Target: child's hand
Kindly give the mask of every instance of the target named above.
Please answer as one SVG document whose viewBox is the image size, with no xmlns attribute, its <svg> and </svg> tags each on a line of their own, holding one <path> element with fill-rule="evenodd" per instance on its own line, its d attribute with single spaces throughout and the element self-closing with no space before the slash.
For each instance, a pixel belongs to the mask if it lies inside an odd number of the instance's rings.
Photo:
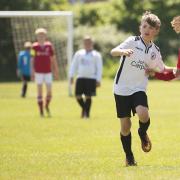
<svg viewBox="0 0 180 180">
<path fill-rule="evenodd" d="M 155 76 L 155 72 L 151 69 L 146 68 L 145 71 L 145 75 L 147 76 L 151 76 L 151 77 Z"/>
<path fill-rule="evenodd" d="M 133 54 L 133 50 L 131 49 L 124 49 L 123 52 L 124 57 L 125 56 L 129 56 L 128 57 L 132 54 Z"/>
</svg>

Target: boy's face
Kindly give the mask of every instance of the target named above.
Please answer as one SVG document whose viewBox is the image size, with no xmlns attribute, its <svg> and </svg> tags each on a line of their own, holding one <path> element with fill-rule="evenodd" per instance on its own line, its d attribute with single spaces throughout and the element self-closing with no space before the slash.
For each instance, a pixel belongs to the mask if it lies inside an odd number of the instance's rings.
<svg viewBox="0 0 180 180">
<path fill-rule="evenodd" d="M 37 40 L 38 42 L 42 42 L 46 41 L 46 34 L 42 33 L 38 33 L 40 34 L 37 34 Z"/>
<path fill-rule="evenodd" d="M 140 32 L 143 39 L 147 42 L 149 42 L 154 39 L 154 37 L 158 34 L 159 30 L 158 28 L 154 27 L 153 27 L 150 25 L 145 21 L 143 21 L 140 26 Z"/>
<path fill-rule="evenodd" d="M 84 42 L 84 47 L 87 51 L 91 51 L 93 48 L 93 43 L 91 39 L 85 39 Z"/>
</svg>

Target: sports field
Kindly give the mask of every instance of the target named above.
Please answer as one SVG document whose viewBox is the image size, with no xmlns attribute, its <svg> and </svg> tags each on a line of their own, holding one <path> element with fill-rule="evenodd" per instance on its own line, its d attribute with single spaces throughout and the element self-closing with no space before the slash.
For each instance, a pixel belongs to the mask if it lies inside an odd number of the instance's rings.
<svg viewBox="0 0 180 180">
<path fill-rule="evenodd" d="M 52 118 L 40 118 L 38 112 L 36 101 L 36 89 L 35 84 L 31 83 L 28 90 L 27 99 L 20 98 L 21 83 L 0 83 L 0 180 L 54 180 L 58 179 L 73 180 L 98 180 L 132 180 L 158 180 L 173 180 L 180 179 L 180 82 L 172 82 L 150 81 L 148 93 L 151 118 L 151 126 L 149 132 L 153 144 L 151 153 L 146 154 L 141 150 L 140 141 L 137 134 L 138 122 L 137 117 L 133 117 L 132 130 L 132 139 L 135 158 L 138 163 L 138 167 L 125 167 L 124 156 L 119 139 L 119 122 L 116 117 L 114 100 L 112 94 L 112 80 L 103 80 L 102 87 L 98 89 L 98 96 L 93 100 L 92 113 L 90 120 L 85 120 L 80 118 L 80 109 L 73 98 L 68 97 L 67 88 L 67 82 L 55 82 L 53 90 L 54 94 L 51 106 Z"/>
</svg>

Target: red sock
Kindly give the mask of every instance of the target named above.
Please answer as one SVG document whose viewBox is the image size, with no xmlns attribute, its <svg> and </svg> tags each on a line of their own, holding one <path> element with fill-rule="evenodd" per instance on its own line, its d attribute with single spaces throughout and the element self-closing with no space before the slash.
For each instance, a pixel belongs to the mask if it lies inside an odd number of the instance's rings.
<svg viewBox="0 0 180 180">
<path fill-rule="evenodd" d="M 43 115 L 43 101 L 42 96 L 38 96 L 37 98 L 38 102 L 38 104 L 41 115 Z"/>
<path fill-rule="evenodd" d="M 52 98 L 51 94 L 50 96 L 49 94 L 46 98 L 46 105 L 44 106 L 48 107 Z"/>
<path fill-rule="evenodd" d="M 167 72 L 157 73 L 156 71 L 155 76 L 156 78 L 160 80 L 168 81 L 174 79 L 175 77 L 174 73 L 172 72 Z"/>
</svg>

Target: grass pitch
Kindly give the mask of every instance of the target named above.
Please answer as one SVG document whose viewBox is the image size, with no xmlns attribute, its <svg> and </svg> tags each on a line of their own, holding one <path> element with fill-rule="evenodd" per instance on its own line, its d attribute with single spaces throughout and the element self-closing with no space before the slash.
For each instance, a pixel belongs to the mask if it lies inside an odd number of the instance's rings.
<svg viewBox="0 0 180 180">
<path fill-rule="evenodd" d="M 40 118 L 38 112 L 36 101 L 36 87 L 34 83 L 29 83 L 27 98 L 23 99 L 20 96 L 21 83 L 0 83 L 0 180 L 30 180 L 54 180 L 58 179 L 106 180 L 117 180 L 142 180 L 146 179 L 148 180 L 169 179 L 173 180 L 180 179 L 180 82 L 174 82 L 150 81 L 148 91 L 151 120 L 151 124 L 149 132 L 152 142 L 152 151 L 149 153 L 142 152 L 137 132 L 138 124 L 138 120 L 136 116 L 132 118 L 132 147 L 134 152 L 135 158 L 138 163 L 138 167 L 125 167 L 125 157 L 119 139 L 119 121 L 116 117 L 115 105 L 112 93 L 112 81 L 108 80 L 103 80 L 102 87 L 97 90 L 98 96 L 93 99 L 91 118 L 86 120 L 80 118 L 80 109 L 73 98 L 68 97 L 67 88 L 67 82 L 55 82 L 53 89 L 53 100 L 51 104 L 52 118 Z"/>
</svg>

